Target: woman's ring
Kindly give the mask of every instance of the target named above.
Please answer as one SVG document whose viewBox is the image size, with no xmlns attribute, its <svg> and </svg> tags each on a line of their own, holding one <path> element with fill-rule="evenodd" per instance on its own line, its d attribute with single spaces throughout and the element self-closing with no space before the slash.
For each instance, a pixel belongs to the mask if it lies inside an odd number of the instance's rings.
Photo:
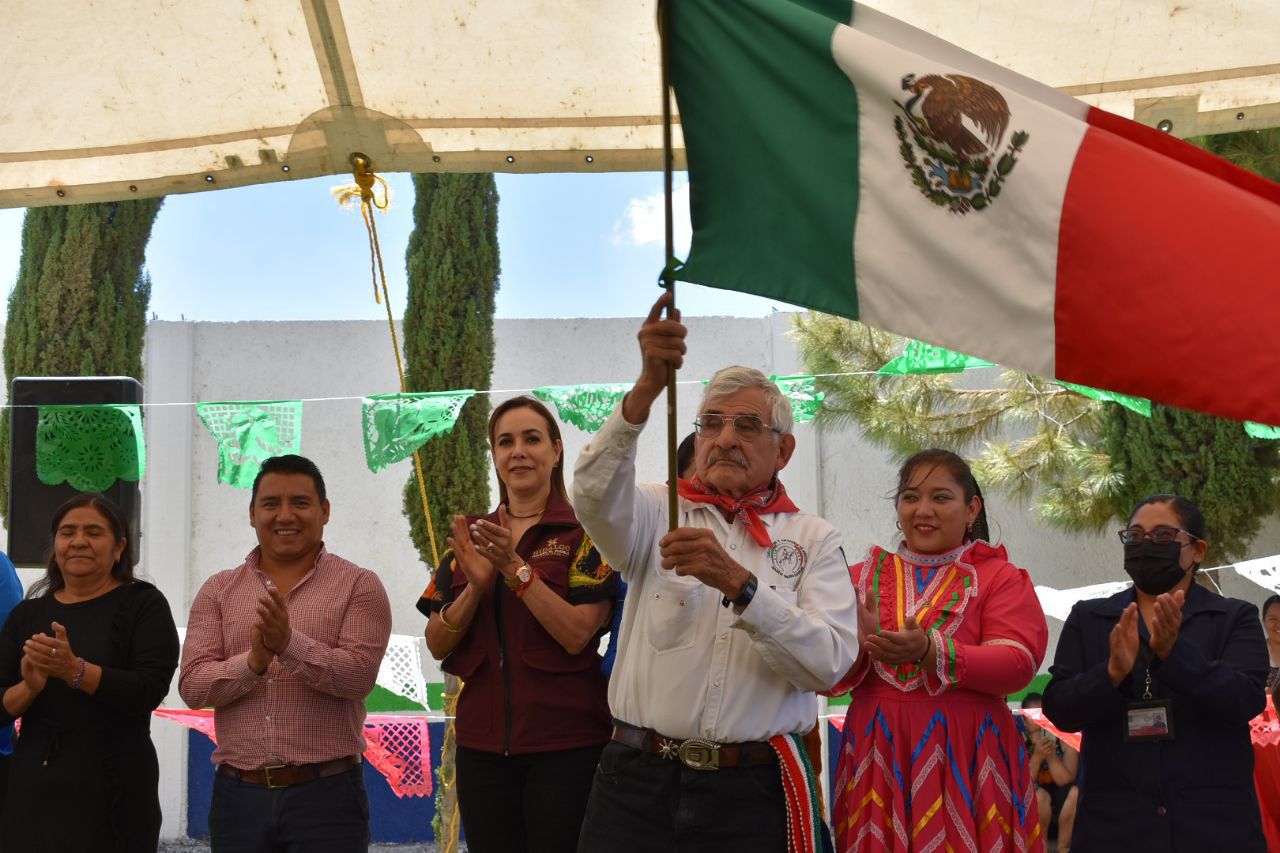
<svg viewBox="0 0 1280 853">
<path fill-rule="evenodd" d="M 50 650 L 49 648 L 49 653 L 51 656 L 55 656 L 57 654 L 57 650 L 52 648 Z"/>
</svg>

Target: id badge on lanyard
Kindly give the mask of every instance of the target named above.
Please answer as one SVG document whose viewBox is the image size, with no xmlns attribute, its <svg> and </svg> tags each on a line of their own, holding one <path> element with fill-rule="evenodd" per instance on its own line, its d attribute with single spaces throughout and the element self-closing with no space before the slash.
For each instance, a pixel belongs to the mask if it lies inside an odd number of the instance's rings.
<svg viewBox="0 0 1280 853">
<path fill-rule="evenodd" d="M 1126 720 L 1125 738 L 1126 742 L 1170 741 L 1175 739 L 1174 724 L 1171 701 L 1167 699 L 1154 699 L 1152 692 L 1151 664 L 1154 654 L 1144 640 L 1140 645 L 1140 651 L 1146 670 L 1143 697 L 1139 700 L 1127 703 L 1124 708 Z"/>
</svg>

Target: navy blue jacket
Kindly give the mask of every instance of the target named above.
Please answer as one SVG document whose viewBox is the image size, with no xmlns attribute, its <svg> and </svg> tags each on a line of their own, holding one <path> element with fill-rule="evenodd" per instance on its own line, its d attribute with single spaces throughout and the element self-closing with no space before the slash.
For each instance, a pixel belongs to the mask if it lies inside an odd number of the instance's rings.
<svg viewBox="0 0 1280 853">
<path fill-rule="evenodd" d="M 1222 597 L 1193 582 L 1187 593 L 1179 635 L 1168 660 L 1152 659 L 1153 697 L 1172 699 L 1175 740 L 1127 744 L 1125 740 L 1125 704 L 1142 698 L 1146 670 L 1141 654 L 1129 678 L 1116 688 L 1107 675 L 1111 631 L 1136 594 L 1130 589 L 1106 599 L 1077 602 L 1065 623 L 1043 700 L 1043 712 L 1059 729 L 1083 732 L 1082 760 L 1086 781 L 1081 792 L 1072 845 L 1073 853 L 1160 851 L 1266 853 L 1253 778 L 1253 753 L 1248 722 L 1265 708 L 1264 683 L 1270 662 L 1256 607 L 1246 601 Z M 1141 619 L 1138 631 L 1145 645 L 1150 635 Z"/>
</svg>

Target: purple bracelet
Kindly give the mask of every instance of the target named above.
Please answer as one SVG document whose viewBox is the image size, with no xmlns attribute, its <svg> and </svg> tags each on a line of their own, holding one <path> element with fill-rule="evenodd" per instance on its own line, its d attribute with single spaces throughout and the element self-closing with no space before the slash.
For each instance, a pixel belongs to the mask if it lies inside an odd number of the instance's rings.
<svg viewBox="0 0 1280 853">
<path fill-rule="evenodd" d="M 86 671 L 87 664 L 85 659 L 79 656 L 78 660 L 80 665 L 79 671 L 70 684 L 70 688 L 73 690 L 79 690 L 82 685 Z"/>
</svg>

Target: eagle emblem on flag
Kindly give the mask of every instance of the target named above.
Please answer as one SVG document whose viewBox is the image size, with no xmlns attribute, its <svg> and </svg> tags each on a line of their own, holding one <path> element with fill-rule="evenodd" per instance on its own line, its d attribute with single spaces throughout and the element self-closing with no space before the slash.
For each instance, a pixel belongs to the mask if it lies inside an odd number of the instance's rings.
<svg viewBox="0 0 1280 853">
<path fill-rule="evenodd" d="M 1026 131 L 1014 131 L 1005 141 L 1011 115 L 1007 100 L 994 86 L 975 78 L 957 74 L 905 75 L 901 82 L 902 89 L 910 95 L 904 103 L 893 101 L 903 114 L 893 119 L 902 157 L 915 185 L 932 202 L 960 215 L 992 205 L 1030 136 Z"/>
</svg>

